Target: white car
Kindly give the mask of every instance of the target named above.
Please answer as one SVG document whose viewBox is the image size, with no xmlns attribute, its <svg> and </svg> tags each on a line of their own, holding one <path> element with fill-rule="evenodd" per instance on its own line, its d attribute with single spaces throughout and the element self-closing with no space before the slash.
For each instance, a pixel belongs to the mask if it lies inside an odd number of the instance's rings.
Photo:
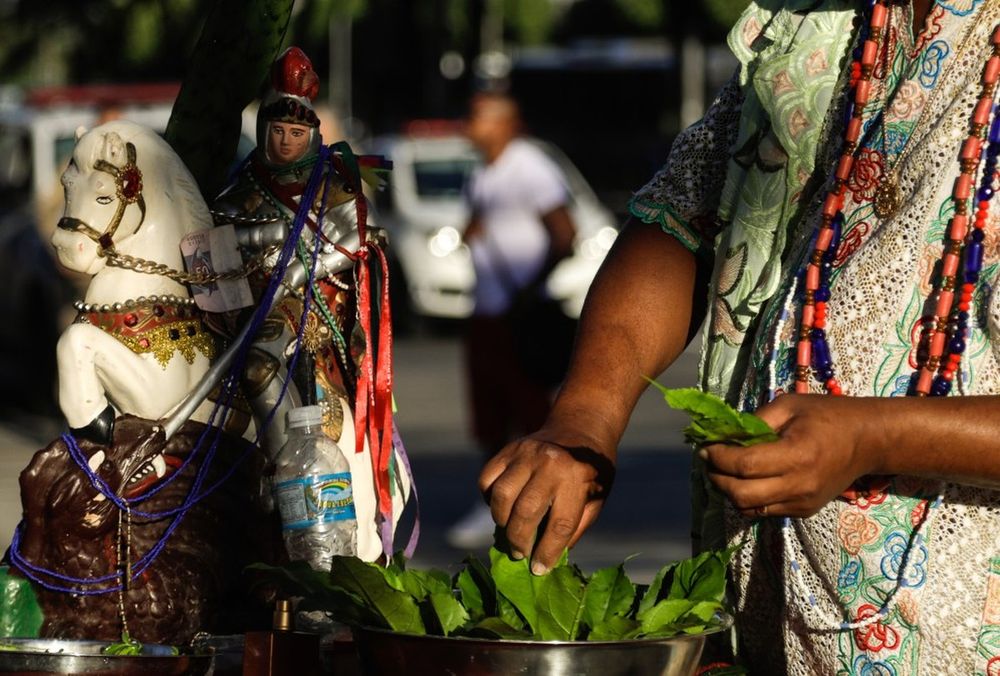
<svg viewBox="0 0 1000 676">
<path fill-rule="evenodd" d="M 373 150 L 394 161 L 389 187 L 377 197 L 379 223 L 389 231 L 391 254 L 403 279 L 395 291 L 405 288 L 411 309 L 418 315 L 437 318 L 464 318 L 472 313 L 475 277 L 468 248 L 462 243 L 462 234 L 470 217 L 463 196 L 463 188 L 470 173 L 482 161 L 470 141 L 456 133 L 421 133 L 377 138 Z M 568 158 L 553 145 L 530 138 L 560 166 L 566 178 L 571 199 L 570 211 L 578 230 L 573 255 L 560 263 L 549 278 L 548 289 L 551 296 L 561 301 L 568 316 L 579 316 L 589 285 L 617 235 L 616 223 L 610 211 L 601 204 L 588 184 Z"/>
</svg>

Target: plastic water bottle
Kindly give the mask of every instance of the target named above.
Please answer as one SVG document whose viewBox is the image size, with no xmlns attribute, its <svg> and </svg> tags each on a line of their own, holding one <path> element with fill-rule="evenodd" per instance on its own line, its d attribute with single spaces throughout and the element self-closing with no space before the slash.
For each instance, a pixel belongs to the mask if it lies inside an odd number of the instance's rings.
<svg viewBox="0 0 1000 676">
<path fill-rule="evenodd" d="M 349 464 L 338 445 L 322 432 L 322 410 L 320 406 L 304 406 L 288 412 L 288 440 L 275 457 L 274 494 L 281 518 L 284 543 L 290 559 L 307 561 L 315 570 L 329 571 L 333 555 L 356 556 L 357 524 Z"/>
</svg>

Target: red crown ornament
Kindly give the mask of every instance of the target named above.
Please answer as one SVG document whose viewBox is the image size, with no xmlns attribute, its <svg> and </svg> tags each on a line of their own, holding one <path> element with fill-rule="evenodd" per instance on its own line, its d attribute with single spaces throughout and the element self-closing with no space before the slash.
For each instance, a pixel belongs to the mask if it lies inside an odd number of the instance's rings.
<svg viewBox="0 0 1000 676">
<path fill-rule="evenodd" d="M 311 102 L 319 93 L 319 79 L 314 70 L 311 61 L 301 49 L 293 46 L 288 48 L 273 64 L 271 74 L 272 86 L 277 92 L 308 98 Z"/>
</svg>

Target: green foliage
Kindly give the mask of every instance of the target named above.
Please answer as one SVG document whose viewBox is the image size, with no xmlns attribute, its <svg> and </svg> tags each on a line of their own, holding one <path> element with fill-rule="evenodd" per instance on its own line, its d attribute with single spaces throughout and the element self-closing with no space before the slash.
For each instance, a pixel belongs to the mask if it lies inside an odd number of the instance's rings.
<svg viewBox="0 0 1000 676">
<path fill-rule="evenodd" d="M 614 0 L 626 18 L 640 26 L 649 27 L 655 27 L 661 25 L 665 16 L 665 5 L 664 0 Z"/>
<path fill-rule="evenodd" d="M 688 560 L 665 566 L 648 588 L 635 585 L 627 577 L 623 564 L 598 571 L 587 577 L 565 555 L 545 576 L 532 575 L 527 559 L 516 560 L 493 547 L 488 568 L 475 557 L 466 558 L 466 567 L 451 579 L 441 571 L 408 569 L 402 555 L 396 555 L 386 568 L 351 557 L 335 557 L 329 574 L 316 572 L 301 562 L 279 568 L 259 564 L 251 568 L 284 588 L 289 593 L 304 597 L 303 605 L 332 612 L 337 619 L 353 624 L 388 628 L 401 633 L 472 636 L 490 638 L 544 640 L 598 640 L 607 641 L 701 633 L 717 625 L 725 588 L 725 569 L 733 551 L 709 552 Z"/>
<path fill-rule="evenodd" d="M 0 636 L 11 637 L 33 638 L 38 637 L 44 616 L 31 585 L 26 579 L 9 575 L 9 566 L 0 566 Z"/>
<path fill-rule="evenodd" d="M 109 645 L 102 649 L 103 654 L 111 656 L 137 656 L 142 654 L 143 647 L 141 643 L 129 635 L 127 631 L 123 631 L 121 637 L 121 641 Z"/>
<path fill-rule="evenodd" d="M 147 2 L 136 3 L 129 9 L 126 21 L 125 38 L 122 53 L 125 58 L 134 63 L 142 63 L 150 59 L 156 51 L 160 42 L 158 34 L 164 19 L 162 5 L 158 2 Z"/>
<path fill-rule="evenodd" d="M 507 24 L 511 27 L 518 42 L 525 44 L 537 44 L 542 43 L 550 36 L 554 23 L 553 3 L 548 0 L 503 0 L 504 16 Z"/>
<path fill-rule="evenodd" d="M 668 389 L 652 380 L 648 381 L 663 393 L 666 401 L 671 408 L 688 413 L 692 420 L 684 432 L 686 441 L 693 444 L 726 443 L 747 446 L 759 443 L 778 441 L 779 437 L 767 423 L 753 414 L 738 412 L 718 397 L 695 388 Z"/>
<path fill-rule="evenodd" d="M 749 0 L 703 0 L 706 11 L 719 26 L 727 29 L 733 25 L 749 4 Z"/>
</svg>

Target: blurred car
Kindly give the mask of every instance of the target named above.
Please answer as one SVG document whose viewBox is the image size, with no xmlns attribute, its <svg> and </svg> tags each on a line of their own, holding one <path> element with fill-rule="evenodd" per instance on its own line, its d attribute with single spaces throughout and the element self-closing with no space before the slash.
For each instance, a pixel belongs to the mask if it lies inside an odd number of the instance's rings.
<svg viewBox="0 0 1000 676">
<path fill-rule="evenodd" d="M 471 142 L 460 133 L 454 124 L 442 123 L 438 125 L 418 125 L 405 134 L 379 137 L 373 141 L 373 150 L 394 161 L 389 187 L 376 196 L 380 224 L 389 231 L 390 251 L 397 277 L 394 292 L 404 291 L 409 310 L 422 317 L 460 319 L 472 314 L 475 277 L 469 251 L 461 238 L 470 215 L 462 192 L 470 174 L 482 161 Z M 536 139 L 528 139 L 554 160 L 563 172 L 570 197 L 569 209 L 577 228 L 573 254 L 558 265 L 548 280 L 548 290 L 552 298 L 560 300 L 567 316 L 579 316 L 589 285 L 618 234 L 612 213 L 603 206 L 579 171 L 557 147 Z"/>
</svg>

